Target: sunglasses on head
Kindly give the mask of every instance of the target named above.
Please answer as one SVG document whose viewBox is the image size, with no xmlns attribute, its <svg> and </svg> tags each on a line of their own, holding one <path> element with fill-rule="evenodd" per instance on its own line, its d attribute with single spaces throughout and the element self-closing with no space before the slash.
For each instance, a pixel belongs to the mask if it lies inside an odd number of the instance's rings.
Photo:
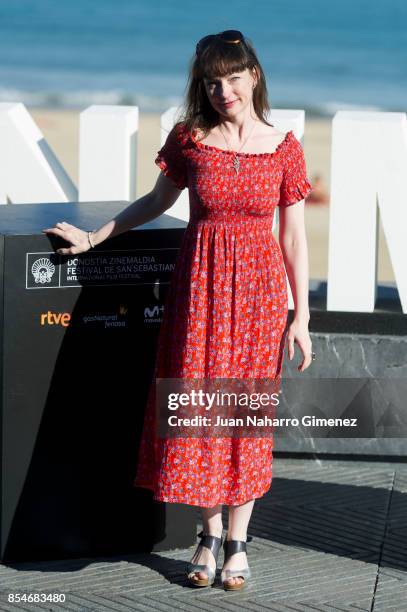
<svg viewBox="0 0 407 612">
<path fill-rule="evenodd" d="M 240 31 L 234 30 L 227 30 L 217 34 L 211 34 L 204 37 L 197 43 L 196 48 L 196 53 L 197 57 L 207 46 L 209 42 L 216 38 L 220 38 L 223 42 L 233 44 L 237 44 L 244 41 L 244 36 Z"/>
</svg>

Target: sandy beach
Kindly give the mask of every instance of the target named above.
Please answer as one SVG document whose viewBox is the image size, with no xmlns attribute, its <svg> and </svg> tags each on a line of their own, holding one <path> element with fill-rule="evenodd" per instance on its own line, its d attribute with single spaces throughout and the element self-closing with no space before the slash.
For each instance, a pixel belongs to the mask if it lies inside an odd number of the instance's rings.
<svg viewBox="0 0 407 612">
<path fill-rule="evenodd" d="M 31 108 L 27 108 L 50 146 L 67 171 L 74 183 L 78 181 L 79 111 Z M 312 183 L 316 176 L 320 176 L 329 194 L 330 184 L 330 173 L 331 121 L 324 119 L 306 119 L 304 139 L 304 150 L 307 166 L 308 175 Z M 144 153 L 137 156 L 137 198 L 151 189 L 160 171 L 153 161 L 160 146 L 160 114 L 140 113 L 138 148 Z M 307 204 L 305 214 L 309 249 L 310 269 L 310 279 L 327 279 L 328 255 L 329 205 L 315 205 Z M 394 276 L 382 229 L 380 226 L 379 238 L 378 281 L 394 281 Z"/>
</svg>

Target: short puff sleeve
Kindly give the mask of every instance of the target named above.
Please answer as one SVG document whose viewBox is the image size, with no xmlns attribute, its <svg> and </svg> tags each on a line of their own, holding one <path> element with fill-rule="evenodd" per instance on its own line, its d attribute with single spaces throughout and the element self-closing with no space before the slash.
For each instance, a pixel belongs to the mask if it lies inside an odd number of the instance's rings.
<svg viewBox="0 0 407 612">
<path fill-rule="evenodd" d="M 280 197 L 279 206 L 284 207 L 289 206 L 303 200 L 313 189 L 312 185 L 308 179 L 304 154 L 301 144 L 291 130 L 289 134 L 289 139 L 288 146 L 284 149 L 283 176 L 280 188 Z"/>
<path fill-rule="evenodd" d="M 165 176 L 169 177 L 174 183 L 177 188 L 181 190 L 187 186 L 187 173 L 186 160 L 183 153 L 183 129 L 182 124 L 176 124 L 169 133 L 165 143 L 158 153 L 155 162 L 160 168 Z"/>
</svg>

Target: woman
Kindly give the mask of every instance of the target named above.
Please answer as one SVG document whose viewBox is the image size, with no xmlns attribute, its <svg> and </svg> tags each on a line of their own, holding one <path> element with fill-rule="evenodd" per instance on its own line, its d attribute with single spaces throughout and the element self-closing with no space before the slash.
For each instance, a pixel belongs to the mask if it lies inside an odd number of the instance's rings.
<svg viewBox="0 0 407 612">
<path fill-rule="evenodd" d="M 154 188 L 96 231 L 87 233 L 64 222 L 44 231 L 58 235 L 72 244 L 69 248 L 57 250 L 63 254 L 76 254 L 158 216 L 173 205 L 182 189 L 188 186 L 190 198 L 190 220 L 185 232 L 167 296 L 161 328 L 154 378 L 208 379 L 217 378 L 280 380 L 284 346 L 287 338 L 289 358 L 294 357 L 294 343 L 299 344 L 303 357 L 299 370 L 304 372 L 313 358 L 309 333 L 308 280 L 308 260 L 304 221 L 304 199 L 312 189 L 307 177 L 303 151 L 293 132 L 281 133 L 264 119 L 269 108 L 264 74 L 251 43 L 237 30 L 204 37 L 198 44 L 192 64 L 183 120 L 175 125 L 155 160 L 162 171 Z M 187 569 L 189 583 L 198 586 L 209 586 L 214 582 L 217 558 L 222 541 L 222 504 L 229 505 L 228 531 L 224 543 L 225 559 L 221 577 L 225 589 L 241 589 L 250 576 L 246 555 L 247 530 L 255 499 L 264 495 L 271 486 L 273 437 L 183 437 L 163 439 L 156 435 L 155 410 L 155 383 L 150 390 L 134 485 L 151 489 L 156 500 L 201 506 L 203 524 L 201 541 Z M 287 327 L 288 306 L 285 268 L 291 285 L 295 307 L 293 322 Z M 280 208 L 279 223 L 279 246 L 272 234 L 273 217 L 277 204 Z"/>
</svg>

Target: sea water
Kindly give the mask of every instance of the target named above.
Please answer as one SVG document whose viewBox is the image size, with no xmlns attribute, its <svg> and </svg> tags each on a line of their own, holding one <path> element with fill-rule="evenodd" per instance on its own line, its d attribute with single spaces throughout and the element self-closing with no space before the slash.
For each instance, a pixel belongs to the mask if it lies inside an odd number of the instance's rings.
<svg viewBox="0 0 407 612">
<path fill-rule="evenodd" d="M 304 108 L 308 114 L 332 115 L 337 109 L 405 110 L 407 97 L 407 2 L 403 0 L 290 0 L 219 1 L 137 0 L 14 0 L 0 2 L 0 101 L 19 101 L 31 106 L 66 107 L 85 107 L 90 104 L 138 104 L 143 111 L 161 111 L 182 100 L 187 82 L 187 71 L 198 39 L 206 34 L 228 29 L 240 29 L 254 44 L 266 74 L 271 105 L 275 107 Z"/>
</svg>

